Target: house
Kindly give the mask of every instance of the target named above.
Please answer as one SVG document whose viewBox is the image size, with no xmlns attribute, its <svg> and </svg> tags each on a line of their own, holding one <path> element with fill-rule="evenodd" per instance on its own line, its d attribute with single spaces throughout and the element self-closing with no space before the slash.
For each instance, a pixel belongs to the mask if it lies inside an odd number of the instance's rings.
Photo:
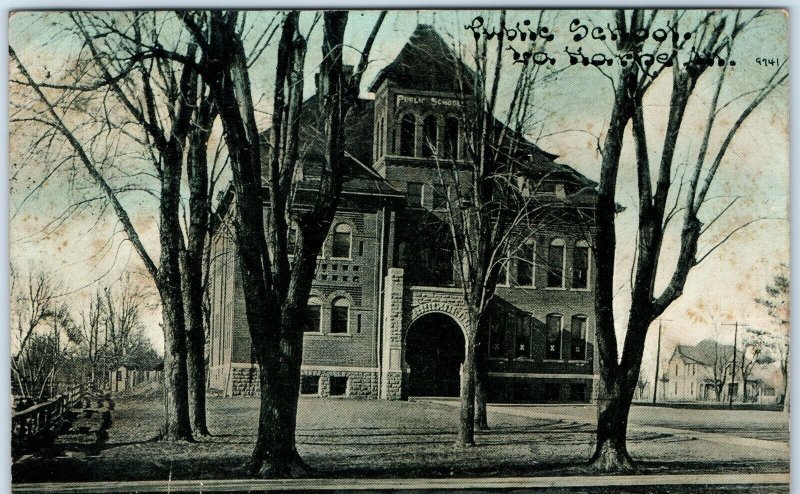
<svg viewBox="0 0 800 494">
<path fill-rule="evenodd" d="M 420 24 L 394 61 L 383 69 L 369 87 L 375 99 L 360 99 L 346 119 L 347 178 L 343 187 L 342 200 L 319 259 L 308 308 L 309 323 L 304 336 L 301 393 L 307 395 L 402 399 L 411 396 L 458 396 L 460 366 L 464 358 L 465 307 L 454 274 L 453 245 L 443 221 L 453 184 L 445 183 L 435 161 L 441 158 L 464 162 L 468 158 L 455 74 L 461 62 L 432 27 Z M 535 193 L 573 212 L 541 226 L 505 263 L 491 311 L 489 351 L 490 400 L 499 401 L 554 402 L 591 402 L 599 375 L 594 350 L 594 312 L 592 240 L 595 184 L 567 166 L 556 162 L 557 157 L 526 141 L 523 147 L 525 172 L 542 183 Z M 219 225 L 213 238 L 210 277 L 211 317 L 208 364 L 208 386 L 227 395 L 258 393 L 258 375 L 246 322 L 241 279 L 230 225 L 235 195 L 230 188 L 221 197 L 215 217 Z M 301 117 L 302 179 L 295 200 L 298 205 L 313 192 L 323 158 L 315 95 L 306 101 Z"/>
<path fill-rule="evenodd" d="M 115 369 L 110 370 L 108 380 L 110 391 L 115 392 L 121 392 L 133 388 L 142 384 L 161 380 L 163 376 L 163 361 L 155 365 L 140 364 L 129 359 L 129 361 L 124 361 Z"/>
<path fill-rule="evenodd" d="M 732 397 L 734 402 L 748 401 L 762 403 L 774 403 L 776 399 L 776 383 L 773 372 L 764 366 L 755 366 L 747 379 L 746 388 L 742 384 L 741 368 L 743 360 L 741 350 L 737 350 L 735 379 L 731 379 L 734 362 L 733 346 L 721 344 L 713 339 L 706 339 L 695 345 L 678 345 L 671 356 L 659 384 L 662 390 L 658 398 L 668 401 L 713 401 L 728 402 Z"/>
</svg>

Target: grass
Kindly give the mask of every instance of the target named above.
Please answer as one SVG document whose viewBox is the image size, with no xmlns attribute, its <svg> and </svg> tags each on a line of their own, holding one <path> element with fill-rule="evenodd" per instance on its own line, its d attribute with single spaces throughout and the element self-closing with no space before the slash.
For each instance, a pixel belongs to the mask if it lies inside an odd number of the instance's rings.
<svg viewBox="0 0 800 494">
<path fill-rule="evenodd" d="M 298 450 L 319 477 L 431 477 L 456 476 L 567 475 L 585 473 L 583 465 L 593 450 L 593 427 L 570 420 L 543 419 L 515 416 L 497 412 L 490 414 L 491 431 L 476 434 L 476 448 L 453 449 L 457 421 L 457 409 L 452 406 L 421 402 L 391 402 L 372 400 L 301 398 L 298 419 Z M 172 444 L 154 440 L 162 420 L 161 403 L 156 397 L 143 399 L 121 398 L 116 405 L 108 438 L 96 456 L 78 454 L 65 458 L 58 450 L 48 457 L 34 457 L 13 466 L 13 482 L 54 481 L 129 480 L 235 478 L 245 476 L 240 468 L 252 451 L 258 415 L 258 400 L 254 398 L 209 398 L 209 427 L 213 436 L 190 443 Z M 734 449 L 696 439 L 691 436 L 650 433 L 643 429 L 629 433 L 629 450 L 645 473 L 722 471 L 771 472 L 788 472 L 788 459 L 785 454 L 761 450 Z"/>
</svg>

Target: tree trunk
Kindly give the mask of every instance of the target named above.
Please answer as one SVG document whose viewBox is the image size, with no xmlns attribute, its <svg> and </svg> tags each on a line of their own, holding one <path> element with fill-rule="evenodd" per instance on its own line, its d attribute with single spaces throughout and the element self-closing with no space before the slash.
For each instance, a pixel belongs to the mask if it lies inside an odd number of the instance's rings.
<svg viewBox="0 0 800 494">
<path fill-rule="evenodd" d="M 595 451 L 590 460 L 590 465 L 595 469 L 602 472 L 629 472 L 634 470 L 634 463 L 627 451 L 626 440 L 628 415 L 633 391 L 632 387 L 623 388 L 619 378 L 604 379 L 602 373 L 599 386 L 596 446 Z"/>
<path fill-rule="evenodd" d="M 205 329 L 203 309 L 203 259 L 209 227 L 208 172 L 207 163 L 207 144 L 213 122 L 216 115 L 210 98 L 204 96 L 197 108 L 193 129 L 189 134 L 189 148 L 187 160 L 187 173 L 189 188 L 189 214 L 188 243 L 183 253 L 183 284 L 186 319 L 188 350 L 187 360 L 189 387 L 189 397 L 191 404 L 191 423 L 194 434 L 202 436 L 209 435 L 206 416 Z"/>
<path fill-rule="evenodd" d="M 161 289 L 163 326 L 165 343 L 164 359 L 165 423 L 162 437 L 168 440 L 192 440 L 189 416 L 188 395 L 188 383 L 183 308 L 180 291 L 173 289 Z"/>
<path fill-rule="evenodd" d="M 180 271 L 180 246 L 182 235 L 179 218 L 180 187 L 182 152 L 176 148 L 170 155 L 165 156 L 161 184 L 160 221 L 160 230 L 161 250 L 157 284 L 162 303 L 163 328 L 165 341 L 164 362 L 165 390 L 165 427 L 162 436 L 168 440 L 192 440 L 189 416 L 188 393 L 187 356 L 184 307 L 182 297 L 182 283 Z"/>
<path fill-rule="evenodd" d="M 466 336 L 465 340 L 465 357 L 464 362 L 461 368 L 460 391 L 460 403 L 459 430 L 455 445 L 458 447 L 467 447 L 474 446 L 475 414 L 475 373 L 476 367 L 474 330 L 470 330 Z"/>
<path fill-rule="evenodd" d="M 192 430 L 195 435 L 202 436 L 209 435 L 206 418 L 205 361 L 205 330 L 202 307 L 203 300 L 202 287 L 202 251 L 196 258 L 194 253 L 186 252 L 184 256 L 185 260 L 183 276 L 184 280 L 184 300 L 186 316 L 187 338 L 187 356 L 188 394 L 190 403 L 191 421 Z"/>
<path fill-rule="evenodd" d="M 488 329 L 486 330 L 481 330 L 477 340 L 475 353 L 476 361 L 475 384 L 475 429 L 481 431 L 489 430 L 487 409 L 488 389 Z"/>
<path fill-rule="evenodd" d="M 282 354 L 278 365 L 260 365 L 261 407 L 256 446 L 251 457 L 250 474 L 266 478 L 292 478 L 305 476 L 312 471 L 298 453 L 296 447 L 296 424 L 302 356 L 303 335 L 300 318 L 301 311 L 294 307 L 286 307 L 282 320 L 284 337 L 281 346 Z M 266 354 L 259 360 L 266 363 Z"/>
</svg>

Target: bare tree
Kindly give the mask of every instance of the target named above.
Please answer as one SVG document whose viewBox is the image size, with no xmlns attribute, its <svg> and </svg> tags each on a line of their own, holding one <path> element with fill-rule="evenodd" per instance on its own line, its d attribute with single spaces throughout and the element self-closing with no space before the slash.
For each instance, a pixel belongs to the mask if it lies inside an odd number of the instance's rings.
<svg viewBox="0 0 800 494">
<path fill-rule="evenodd" d="M 790 361 L 789 350 L 789 331 L 790 327 L 789 312 L 789 297 L 790 283 L 788 273 L 788 265 L 781 263 L 779 267 L 780 272 L 774 276 L 773 282 L 766 287 L 767 296 L 756 298 L 756 302 L 765 307 L 768 313 L 778 325 L 782 332 L 779 336 L 779 341 L 775 342 L 775 350 L 778 354 L 784 387 L 783 397 L 784 411 L 789 412 L 789 369 Z"/>
<path fill-rule="evenodd" d="M 726 67 L 709 70 L 719 60 L 727 60 L 738 35 L 763 12 L 722 14 L 717 12 L 692 13 L 700 19 L 688 32 L 690 37 L 666 37 L 663 45 L 668 51 L 669 66 L 642 67 L 633 61 L 649 50 L 658 51 L 662 44 L 652 47 L 640 33 L 648 31 L 660 14 L 656 11 L 615 12 L 615 55 L 632 63 L 620 64 L 615 78 L 599 68 L 613 83 L 613 102 L 604 139 L 596 217 L 597 231 L 595 249 L 597 272 L 595 288 L 596 328 L 600 368 L 596 449 L 590 462 L 600 471 L 622 471 L 634 469 L 634 463 L 626 449 L 627 419 L 640 368 L 648 328 L 683 292 L 689 273 L 745 224 L 728 233 L 721 241 L 700 252 L 699 239 L 737 200 L 732 202 L 715 215 L 706 211 L 709 193 L 732 141 L 745 120 L 777 88 L 784 84 L 788 76 L 785 65 L 780 65 L 759 89 L 734 97 L 733 104 L 749 101 L 731 120 L 718 118 L 732 103 L 722 103 L 720 99 L 728 71 Z M 632 269 L 631 308 L 620 355 L 614 324 L 613 298 L 615 293 L 614 274 L 616 259 L 616 195 L 621 152 L 625 141 L 625 128 L 631 124 L 638 183 L 638 230 L 635 263 Z M 708 72 L 715 89 L 701 132 L 699 149 L 687 172 L 688 181 L 675 180 L 677 140 L 683 126 L 685 113 L 698 82 Z M 671 74 L 672 82 L 666 129 L 660 142 L 660 161 L 653 166 L 650 161 L 654 151 L 647 139 L 645 120 L 649 107 L 644 104 L 645 94 L 661 74 Z M 678 258 L 667 285 L 660 293 L 655 290 L 667 225 L 676 220 L 682 220 Z M 721 132 L 723 136 L 715 152 L 710 149 L 712 132 Z M 683 12 L 669 13 L 673 27 L 685 21 Z M 677 198 L 674 205 L 668 204 L 669 197 Z"/>
<path fill-rule="evenodd" d="M 101 313 L 100 317 L 107 349 L 107 359 L 112 369 L 122 364 L 125 357 L 129 355 L 135 347 L 142 330 L 141 313 L 144 301 L 144 294 L 132 284 L 130 275 L 121 278 L 122 285 L 121 290 L 114 290 L 112 286 L 107 286 L 102 289 L 102 295 L 100 299 L 101 307 Z"/>
<path fill-rule="evenodd" d="M 32 89 L 43 108 L 37 111 L 34 118 L 57 131 L 72 147 L 76 157 L 112 207 L 127 236 L 158 289 L 162 304 L 165 342 L 165 412 L 164 437 L 171 440 L 192 440 L 189 420 L 186 360 L 186 340 L 180 269 L 180 246 L 182 235 L 179 219 L 180 187 L 185 146 L 196 97 L 196 77 L 191 67 L 183 64 L 158 63 L 151 50 L 144 49 L 142 40 L 150 37 L 153 45 L 160 46 L 159 31 L 154 24 L 156 13 L 70 13 L 75 35 L 83 42 L 84 69 L 79 75 L 80 79 L 64 85 L 55 85 L 35 81 L 11 47 L 10 54 L 15 61 L 23 83 Z M 78 132 L 67 125 L 65 117 L 74 116 L 75 108 L 60 108 L 57 104 L 75 100 L 66 94 L 89 93 L 103 89 L 116 99 L 116 108 L 126 112 L 131 122 L 139 126 L 140 134 L 133 139 L 149 151 L 152 147 L 156 152 L 150 154 L 158 182 L 160 259 L 158 266 L 146 249 L 118 194 L 103 171 L 102 164 L 93 159 L 94 140 L 86 142 Z M 111 127 L 113 121 L 105 105 L 105 119 L 100 129 Z M 166 74 L 163 85 L 154 87 L 153 81 L 157 74 Z M 185 57 L 191 57 L 197 48 L 190 44 L 185 51 Z M 45 91 L 56 92 L 56 102 L 48 97 Z M 120 15 L 122 20 L 108 18 Z"/>
<path fill-rule="evenodd" d="M 187 357 L 189 393 L 192 428 L 195 435 L 204 436 L 209 434 L 206 417 L 205 343 L 207 326 L 203 312 L 204 296 L 204 261 L 210 238 L 210 223 L 211 195 L 214 185 L 214 180 L 209 180 L 208 143 L 214 121 L 217 115 L 214 103 L 204 86 L 198 93 L 198 102 L 188 139 L 187 171 L 189 188 L 189 217 L 186 229 L 187 240 L 182 251 L 182 283 L 188 342 Z"/>
<path fill-rule="evenodd" d="M 774 346 L 773 335 L 767 331 L 755 328 L 747 327 L 742 338 L 743 344 L 740 356 L 741 362 L 740 367 L 740 371 L 742 379 L 743 391 L 742 398 L 743 402 L 747 402 L 749 398 L 755 399 L 756 397 L 748 397 L 748 390 L 747 386 L 748 380 L 757 366 L 768 365 L 775 361 L 772 351 Z"/>
<path fill-rule="evenodd" d="M 102 291 L 98 290 L 92 297 L 89 302 L 88 310 L 80 312 L 80 343 L 83 347 L 83 353 L 89 365 L 89 383 L 94 387 L 101 388 L 105 382 L 108 369 L 103 364 L 106 354 L 106 346 L 108 341 L 102 330 L 104 301 Z"/>
<path fill-rule="evenodd" d="M 28 369 L 31 365 L 30 359 L 25 358 L 29 346 L 36 337 L 37 331 L 44 327 L 47 322 L 64 312 L 64 308 L 58 304 L 52 277 L 43 271 L 35 273 L 33 268 L 29 269 L 27 279 L 22 278 L 22 273 L 12 264 L 10 268 L 10 310 L 12 334 L 11 357 L 11 368 L 19 390 L 23 395 L 32 396 L 37 386 L 31 384 L 30 376 L 38 374 Z M 32 352 L 38 355 L 42 352 Z M 41 346 L 39 341 L 36 346 Z"/>
<path fill-rule="evenodd" d="M 467 67 L 451 53 L 453 66 L 457 67 L 456 73 L 465 138 L 466 156 L 462 161 L 446 139 L 422 143 L 436 161 L 439 172 L 439 184 L 452 195 L 446 202 L 446 214 L 442 215 L 452 240 L 454 269 L 467 311 L 468 325 L 465 329 L 465 357 L 461 375 L 460 395 L 461 399 L 459 432 L 456 445 L 467 446 L 474 444 L 474 429 L 488 429 L 486 408 L 488 371 L 489 313 L 501 272 L 507 275 L 511 260 L 545 227 L 555 221 L 555 212 L 568 208 L 567 202 L 544 199 L 539 188 L 549 176 L 538 169 L 543 153 L 527 137 L 536 118 L 533 102 L 538 87 L 556 72 L 528 62 L 508 77 L 503 63 L 506 46 L 503 36 L 498 36 L 494 48 L 486 36 L 475 35 L 473 49 L 474 69 Z M 499 102 L 499 90 L 504 84 L 513 88 L 506 105 Z M 537 37 L 529 43 L 532 51 L 542 50 L 548 41 Z M 505 33 L 506 11 L 500 11 L 499 32 Z M 505 122 L 498 121 L 496 114 L 504 114 Z M 540 11 L 537 24 L 542 25 L 543 15 Z M 534 259 L 523 259 L 522 262 L 532 263 Z"/>
<path fill-rule="evenodd" d="M 298 453 L 295 444 L 296 417 L 302 355 L 302 326 L 318 255 L 337 208 L 345 173 L 344 152 L 344 117 L 357 98 L 361 75 L 366 67 L 370 50 L 385 14 L 381 14 L 362 52 L 359 64 L 351 78 L 344 75 L 342 53 L 348 14 L 342 11 L 324 13 L 322 56 L 318 92 L 319 112 L 324 118 L 325 157 L 315 199 L 304 209 L 291 207 L 298 154 L 299 118 L 303 103 L 302 87 L 306 42 L 298 27 L 299 11 L 284 15 L 278 47 L 272 121 L 267 156 L 262 156 L 248 69 L 248 60 L 235 10 L 206 12 L 177 12 L 201 50 L 200 71 L 209 87 L 223 125 L 232 170 L 235 195 L 234 231 L 244 290 L 245 309 L 255 357 L 260 369 L 261 405 L 257 440 L 250 464 L 250 472 L 264 476 L 292 476 L 308 470 Z M 297 250 L 290 262 L 287 239 L 291 220 L 298 224 L 299 238 Z M 262 158 L 267 176 L 262 178 Z M 267 193 L 261 194 L 264 181 Z"/>
<path fill-rule="evenodd" d="M 30 335 L 26 347 L 12 359 L 12 367 L 17 375 L 24 396 L 31 397 L 38 400 L 56 395 L 64 389 L 65 380 L 69 377 L 62 367 L 68 360 L 75 344 L 79 340 L 77 331 L 66 305 L 62 303 L 56 309 L 36 331 Z"/>
<path fill-rule="evenodd" d="M 720 345 L 719 341 L 715 338 L 714 343 L 714 361 L 712 367 L 712 375 L 716 399 L 719 403 L 722 400 L 723 394 L 728 377 L 732 375 L 733 353 L 727 351 L 727 347 Z"/>
<path fill-rule="evenodd" d="M 637 390 L 639 399 L 640 399 L 644 398 L 644 394 L 646 389 L 649 384 L 649 382 L 647 379 L 640 375 L 637 381 Z"/>
</svg>

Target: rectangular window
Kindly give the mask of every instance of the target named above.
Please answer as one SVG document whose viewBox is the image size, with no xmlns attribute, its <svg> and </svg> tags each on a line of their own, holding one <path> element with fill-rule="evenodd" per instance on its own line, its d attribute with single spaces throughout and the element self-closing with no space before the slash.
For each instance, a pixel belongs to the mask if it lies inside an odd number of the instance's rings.
<svg viewBox="0 0 800 494">
<path fill-rule="evenodd" d="M 520 286 L 534 286 L 534 247 L 533 243 L 526 243 L 521 246 L 519 255 L 516 261 L 516 284 Z"/>
<path fill-rule="evenodd" d="M 543 384 L 543 400 L 546 402 L 556 402 L 561 401 L 561 387 L 560 383 L 548 382 Z"/>
<path fill-rule="evenodd" d="M 551 243 L 548 250 L 548 269 L 547 286 L 551 288 L 563 288 L 564 250 L 564 246 L 563 241 L 559 242 L 556 240 Z"/>
<path fill-rule="evenodd" d="M 301 378 L 301 388 L 300 393 L 306 395 L 319 395 L 319 375 L 303 375 Z"/>
<path fill-rule="evenodd" d="M 508 271 L 508 261 L 504 260 L 499 262 L 500 267 L 499 268 L 497 280 L 497 285 L 502 286 L 509 286 Z"/>
<path fill-rule="evenodd" d="M 347 394 L 348 382 L 348 377 L 344 376 L 330 376 L 330 396 L 344 396 Z"/>
<path fill-rule="evenodd" d="M 290 227 L 287 236 L 287 251 L 288 255 L 292 256 L 296 254 L 298 245 L 298 229 L 294 227 Z"/>
<path fill-rule="evenodd" d="M 446 210 L 448 203 L 448 186 L 440 184 L 433 184 L 433 202 L 432 206 L 434 210 Z"/>
<path fill-rule="evenodd" d="M 572 317 L 570 360 L 586 360 L 586 330 L 587 320 L 585 316 L 576 316 Z"/>
<path fill-rule="evenodd" d="M 490 323 L 489 356 L 493 358 L 505 358 L 505 342 L 504 333 L 506 322 L 506 314 L 496 314 L 491 316 Z"/>
<path fill-rule="evenodd" d="M 586 383 L 570 383 L 570 401 L 577 402 L 586 402 Z"/>
<path fill-rule="evenodd" d="M 320 322 L 321 320 L 321 306 L 318 304 L 309 304 L 306 308 L 306 325 L 304 329 L 305 332 L 320 332 L 321 326 Z"/>
<path fill-rule="evenodd" d="M 547 316 L 546 322 L 547 326 L 546 344 L 545 355 L 545 359 L 550 360 L 557 360 L 561 359 L 561 345 L 562 315 L 552 314 Z"/>
<path fill-rule="evenodd" d="M 582 242 L 580 242 L 574 247 L 573 254 L 572 279 L 572 287 L 578 289 L 584 289 L 588 288 L 589 251 L 589 247 Z"/>
<path fill-rule="evenodd" d="M 532 330 L 529 318 L 515 317 L 516 324 L 515 343 L 515 358 L 530 358 L 530 346 Z"/>
<path fill-rule="evenodd" d="M 424 186 L 422 183 L 410 182 L 407 186 L 407 203 L 409 207 L 416 208 L 422 207 L 423 203 L 423 196 Z"/>
<path fill-rule="evenodd" d="M 332 306 L 331 311 L 331 333 L 348 333 L 348 319 L 349 307 L 345 306 Z"/>
</svg>

